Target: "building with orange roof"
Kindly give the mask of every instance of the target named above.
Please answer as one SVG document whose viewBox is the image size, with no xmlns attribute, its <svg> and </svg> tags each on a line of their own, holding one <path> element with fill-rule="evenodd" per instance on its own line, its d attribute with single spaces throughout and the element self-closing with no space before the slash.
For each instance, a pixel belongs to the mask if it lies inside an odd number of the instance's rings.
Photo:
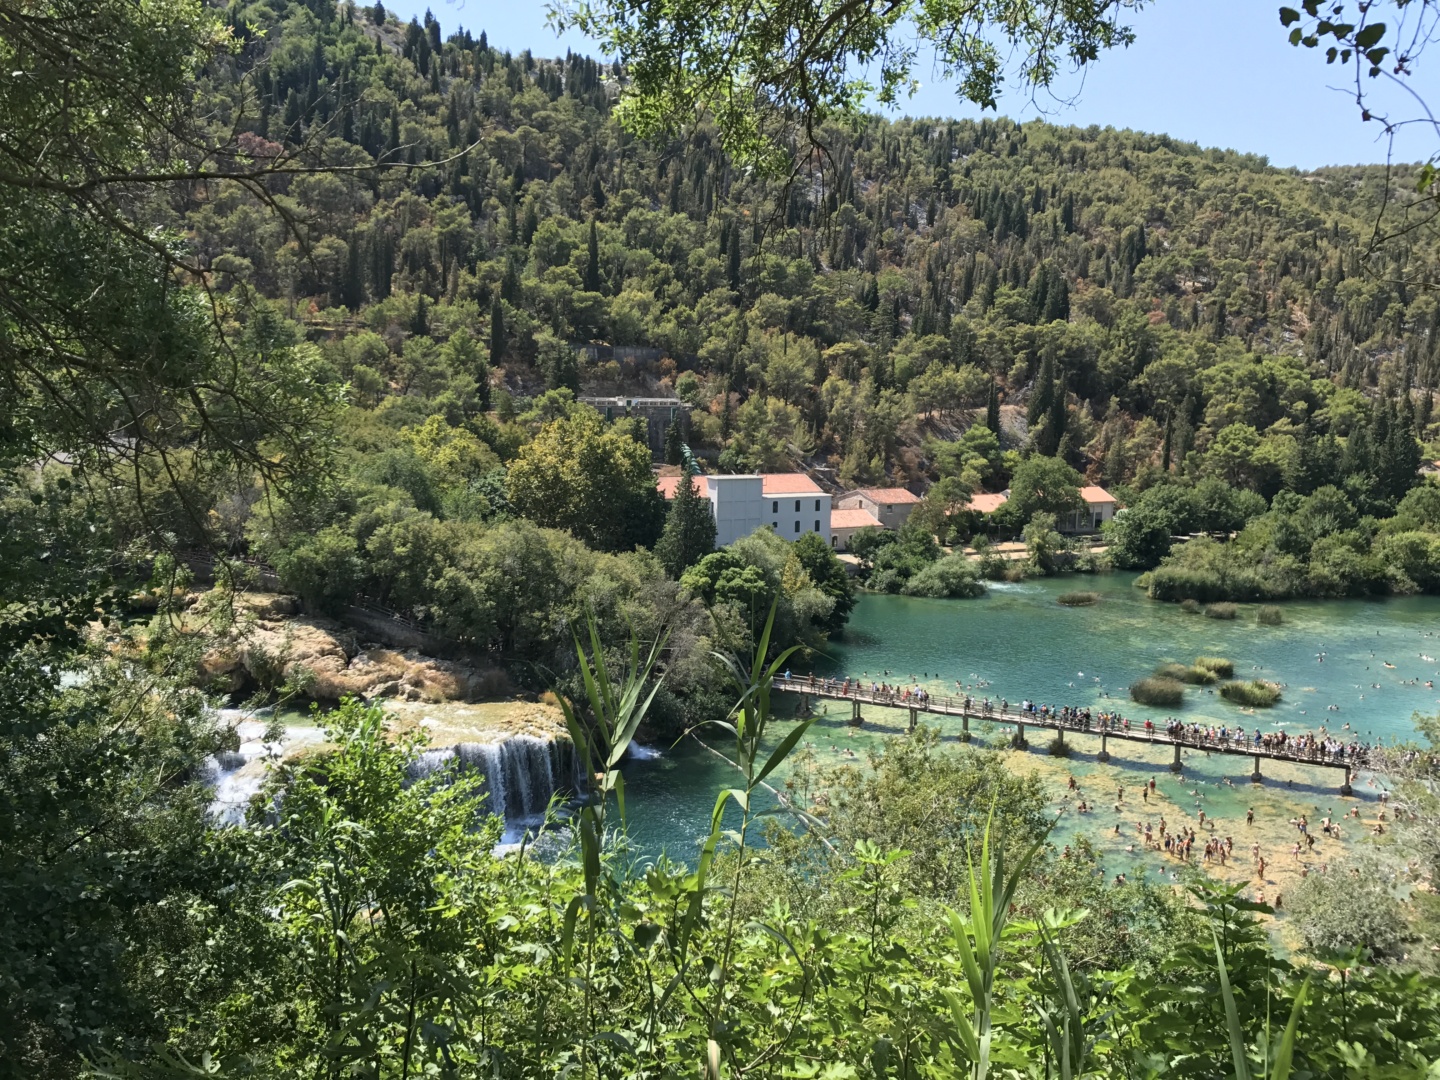
<svg viewBox="0 0 1440 1080">
<path fill-rule="evenodd" d="M 830 514 L 831 547 L 838 551 L 848 551 L 850 540 L 857 531 L 864 528 L 883 528 L 882 522 L 868 510 L 861 507 L 833 509 Z"/>
<path fill-rule="evenodd" d="M 710 502 L 717 529 L 716 546 L 725 546 L 767 525 L 781 537 L 792 541 L 809 532 L 818 533 L 828 546 L 831 540 L 830 516 L 832 500 L 815 481 L 803 473 L 774 473 L 770 474 L 695 476 L 696 492 Z M 657 488 L 669 502 L 679 490 L 680 476 L 658 476 Z"/>
<path fill-rule="evenodd" d="M 920 497 L 904 488 L 880 488 L 873 487 L 855 489 L 841 495 L 836 502 L 839 509 L 864 509 L 876 517 L 885 528 L 897 530 L 903 526 L 916 505 L 921 501 Z"/>
</svg>

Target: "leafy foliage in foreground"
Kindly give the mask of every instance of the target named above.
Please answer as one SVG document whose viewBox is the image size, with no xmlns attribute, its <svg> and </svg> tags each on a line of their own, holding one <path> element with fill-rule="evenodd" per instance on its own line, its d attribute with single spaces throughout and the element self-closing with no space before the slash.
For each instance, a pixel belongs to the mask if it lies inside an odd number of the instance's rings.
<svg viewBox="0 0 1440 1080">
<path fill-rule="evenodd" d="M 1086 858 L 1063 860 L 1044 848 L 1044 821 L 1027 826 L 1000 802 L 958 802 L 951 857 L 887 847 L 887 836 L 868 837 L 866 799 L 834 812 L 829 848 L 799 839 L 766 852 L 747 836 L 763 817 L 759 781 L 805 730 L 797 725 L 778 746 L 763 749 L 764 691 L 747 690 L 732 733 L 743 783 L 719 796 L 712 831 L 695 866 L 632 863 L 616 820 L 557 858 L 492 854 L 495 826 L 473 827 L 483 795 L 457 775 L 408 781 L 414 747 L 385 739 L 382 713 L 352 704 L 329 718 L 336 749 L 287 770 L 279 812 L 261 802 L 249 830 L 215 838 L 243 849 L 250 869 L 214 930 L 218 940 L 179 960 L 188 1002 L 167 1036 L 168 1051 L 142 1064 L 107 1058 L 106 1071 L 124 1075 L 344 1075 L 357 1068 L 375 1075 L 631 1075 L 787 1073 L 869 1076 L 1031 1076 L 1047 1067 L 1060 1076 L 1168 1075 L 1197 1078 L 1236 1074 L 1233 1055 L 1258 1072 L 1293 1049 L 1295 1068 L 1316 1077 L 1419 1075 L 1436 1052 L 1440 982 L 1383 968 L 1347 969 L 1343 980 L 1275 957 L 1249 903 L 1232 892 L 1197 885 L 1191 909 L 1142 886 L 1109 889 Z M 923 741 L 881 765 L 873 791 L 951 791 L 961 774 L 1005 787 L 1017 783 L 971 754 L 952 759 Z M 1148 905 L 1155 931 L 1116 951 L 1113 934 L 1086 926 L 1098 918 L 1132 919 Z M 925 856 L 950 877 L 920 888 L 915 860 Z M 1293 1010 L 1299 1019 L 1289 1043 L 1266 1022 Z M 206 948 L 228 956 L 222 980 L 209 980 Z M 621 707 L 608 748 L 623 747 L 630 706 Z M 900 806 L 873 821 L 901 825 Z M 1112 915 L 1065 903 L 1089 898 Z"/>
</svg>

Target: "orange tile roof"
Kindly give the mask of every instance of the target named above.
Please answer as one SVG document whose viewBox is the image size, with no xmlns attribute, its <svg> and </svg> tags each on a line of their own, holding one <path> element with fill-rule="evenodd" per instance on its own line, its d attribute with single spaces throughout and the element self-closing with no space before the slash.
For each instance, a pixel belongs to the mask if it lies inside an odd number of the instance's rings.
<svg viewBox="0 0 1440 1080">
<path fill-rule="evenodd" d="M 1106 503 L 1116 503 L 1115 497 L 1099 486 L 1093 485 L 1087 485 L 1080 488 L 1080 496 L 1087 504 Z"/>
<path fill-rule="evenodd" d="M 972 495 L 966 506 L 966 509 L 983 513 L 992 513 L 1008 502 L 1008 497 L 1002 493 L 979 493 Z"/>
<path fill-rule="evenodd" d="M 916 504 L 921 501 L 920 497 L 905 489 L 892 487 L 888 488 L 861 488 L 852 493 L 862 495 L 872 501 L 882 505 Z"/>
<path fill-rule="evenodd" d="M 656 487 L 666 501 L 675 499 L 682 476 L 678 475 L 657 477 Z M 694 478 L 694 488 L 701 497 L 706 497 L 708 485 L 704 476 L 698 476 Z"/>
<path fill-rule="evenodd" d="M 866 527 L 881 527 L 881 522 L 869 511 L 863 508 L 846 508 L 831 510 L 830 524 L 832 531 L 842 529 L 856 529 Z"/>
<path fill-rule="evenodd" d="M 763 494 L 769 496 L 803 494 L 823 494 L 822 489 L 804 473 L 766 473 L 762 477 Z"/>
</svg>

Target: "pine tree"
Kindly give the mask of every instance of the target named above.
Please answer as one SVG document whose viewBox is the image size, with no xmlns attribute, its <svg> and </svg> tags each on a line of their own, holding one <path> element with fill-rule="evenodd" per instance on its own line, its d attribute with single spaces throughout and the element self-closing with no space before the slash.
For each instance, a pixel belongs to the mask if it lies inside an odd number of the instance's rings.
<svg viewBox="0 0 1440 1080">
<path fill-rule="evenodd" d="M 697 491 L 693 470 L 687 465 L 682 474 L 661 537 L 653 551 L 669 576 L 677 580 L 686 569 L 714 550 L 716 535 L 716 526 L 708 500 L 701 497 Z"/>
<path fill-rule="evenodd" d="M 998 384 L 992 379 L 990 386 L 986 412 L 986 425 L 998 438 L 1001 433 L 1001 418 L 998 393 Z"/>
<path fill-rule="evenodd" d="M 588 242 L 587 261 L 584 277 L 583 286 L 585 291 L 597 293 L 601 291 L 601 280 L 599 260 L 597 226 L 593 217 L 590 223 Z"/>
</svg>

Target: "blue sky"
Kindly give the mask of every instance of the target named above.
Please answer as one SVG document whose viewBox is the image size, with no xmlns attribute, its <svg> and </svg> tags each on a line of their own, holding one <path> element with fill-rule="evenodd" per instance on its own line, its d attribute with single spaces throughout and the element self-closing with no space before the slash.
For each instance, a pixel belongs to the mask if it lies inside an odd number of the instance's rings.
<svg viewBox="0 0 1440 1080">
<path fill-rule="evenodd" d="M 1352 99 L 1343 93 L 1345 71 L 1327 67 L 1318 53 L 1289 46 L 1277 16 L 1278 4 L 1263 0 L 1161 0 L 1128 19 L 1138 37 L 1131 49 L 1109 53 L 1082 78 L 1066 77 L 1051 97 L 1032 104 L 1021 92 L 1001 97 L 1000 113 L 1024 120 L 1042 117 L 1061 124 L 1098 125 L 1165 133 L 1197 143 L 1264 155 L 1275 165 L 1304 167 L 1384 161 L 1386 149 L 1378 124 L 1362 122 Z M 474 35 L 484 30 L 492 44 L 515 51 L 528 47 L 540 55 L 562 55 L 567 48 L 595 54 L 594 45 L 573 31 L 558 39 L 546 24 L 544 0 L 428 1 L 445 34 L 466 26 Z M 957 99 L 949 85 L 931 80 L 895 114 L 979 117 L 979 109 Z M 1397 145 L 1396 160 L 1422 160 L 1435 148 L 1434 132 L 1427 141 L 1418 129 Z M 1440 106 L 1440 56 L 1412 83 L 1434 105 Z M 424 13 L 428 0 L 386 0 L 386 7 L 406 18 Z M 1381 104 L 1405 106 L 1395 92 L 1380 96 Z"/>
</svg>

